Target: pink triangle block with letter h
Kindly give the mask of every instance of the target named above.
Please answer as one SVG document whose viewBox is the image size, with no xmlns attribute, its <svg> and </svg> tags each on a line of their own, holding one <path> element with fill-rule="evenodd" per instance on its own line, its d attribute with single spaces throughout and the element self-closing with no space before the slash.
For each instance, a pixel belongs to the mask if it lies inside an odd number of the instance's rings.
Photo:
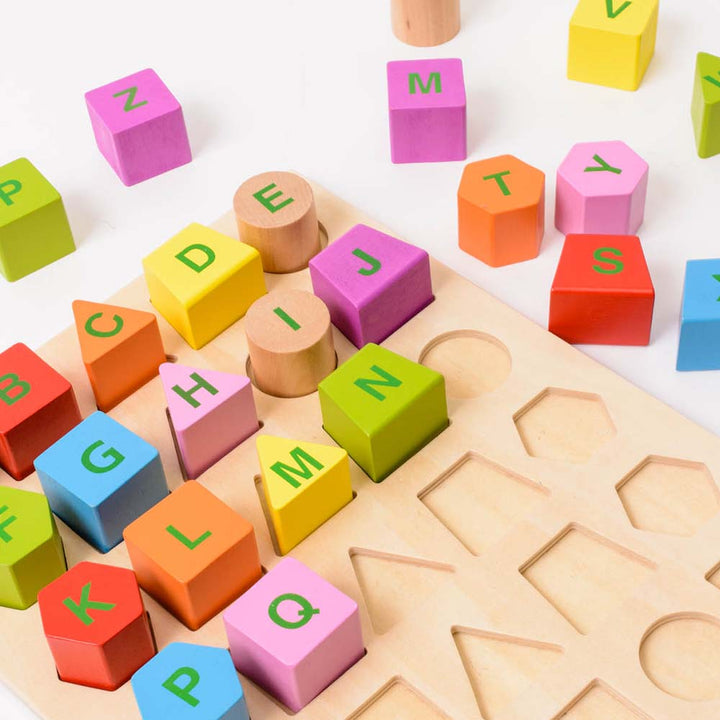
<svg viewBox="0 0 720 720">
<path fill-rule="evenodd" d="M 174 433 L 178 454 L 187 478 L 195 479 L 256 431 L 259 425 L 251 384 L 247 376 L 195 368 L 173 363 L 165 363 L 160 366 L 159 371 L 168 405 L 168 415 Z"/>
</svg>

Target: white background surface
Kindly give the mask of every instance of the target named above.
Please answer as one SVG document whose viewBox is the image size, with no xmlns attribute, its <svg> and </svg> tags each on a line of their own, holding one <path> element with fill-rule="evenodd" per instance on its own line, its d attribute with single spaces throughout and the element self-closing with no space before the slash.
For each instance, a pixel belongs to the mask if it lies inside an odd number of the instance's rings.
<svg viewBox="0 0 720 720">
<path fill-rule="evenodd" d="M 566 81 L 567 25 L 576 0 L 463 0 L 463 25 L 460 35 L 446 45 L 428 49 L 411 48 L 396 40 L 390 30 L 389 0 L 299 0 L 176 3 L 18 0 L 4 4 L 0 21 L 0 165 L 26 155 L 62 194 L 78 246 L 77 252 L 14 284 L 0 279 L 0 349 L 20 340 L 35 348 L 72 322 L 72 299 L 102 300 L 141 273 L 141 257 L 191 222 L 209 223 L 230 208 L 235 188 L 249 176 L 269 169 L 294 169 L 324 185 L 537 322 L 546 326 L 550 285 L 563 240 L 553 224 L 555 170 L 574 142 L 622 138 L 651 164 L 646 221 L 640 232 L 657 293 L 652 342 L 649 348 L 585 347 L 586 352 L 711 430 L 720 433 L 720 372 L 679 374 L 674 370 L 685 259 L 720 257 L 720 157 L 703 161 L 696 157 L 689 112 L 695 56 L 699 50 L 720 54 L 720 6 L 717 0 L 662 0 L 656 54 L 639 92 L 631 93 Z M 457 248 L 455 194 L 464 163 L 393 166 L 389 160 L 385 71 L 387 60 L 424 57 L 462 57 L 468 96 L 469 161 L 511 152 L 547 174 L 547 231 L 538 260 L 493 270 Z M 193 163 L 131 188 L 124 187 L 96 149 L 84 103 L 83 92 L 146 67 L 154 67 L 182 104 L 194 154 Z M 24 720 L 35 717 L 0 686 L 0 717 Z"/>
</svg>

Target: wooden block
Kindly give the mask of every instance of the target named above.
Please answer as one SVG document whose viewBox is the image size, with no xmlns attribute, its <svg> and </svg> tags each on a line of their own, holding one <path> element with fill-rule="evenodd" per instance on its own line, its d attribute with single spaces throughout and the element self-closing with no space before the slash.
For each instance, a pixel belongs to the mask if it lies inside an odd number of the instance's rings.
<svg viewBox="0 0 720 720">
<path fill-rule="evenodd" d="M 657 29 L 659 0 L 579 0 L 570 22 L 569 35 L 567 75 L 569 79 L 627 90 L 637 90 L 654 54 Z"/>
<path fill-rule="evenodd" d="M 143 720 L 166 720 L 171 717 L 177 720 L 250 720 L 243 690 L 227 649 L 195 644 L 172 642 L 165 647 L 132 677 L 132 689 Z"/>
<path fill-rule="evenodd" d="M 630 345 L 647 345 L 650 340 L 654 300 L 654 289 L 639 238 L 635 236 L 589 235 L 568 235 L 565 241 L 551 289 L 548 330 L 571 343 Z"/>
<path fill-rule="evenodd" d="M 355 602 L 297 560 L 287 557 L 279 563 L 255 585 L 228 608 L 223 617 L 234 664 L 238 671 L 260 685 L 296 713 L 363 656 L 364 650 L 358 608 Z"/>
<path fill-rule="evenodd" d="M 298 397 L 315 391 L 320 381 L 336 368 L 336 359 L 329 311 L 321 299 L 306 291 L 291 289 L 273 292 L 258 300 L 250 309 L 245 320 L 245 329 L 254 379 L 257 386 L 266 393 L 282 397 Z"/>
<path fill-rule="evenodd" d="M 557 175 L 555 222 L 557 229 L 564 234 L 588 234 L 635 235 L 643 222 L 648 178 L 648 164 L 624 143 L 620 141 L 577 143 L 558 168 Z"/>
<path fill-rule="evenodd" d="M 324 429 L 363 469 L 376 482 L 380 482 L 448 426 L 448 418 L 444 377 L 439 373 L 374 344 L 368 344 L 319 384 L 319 395 Z"/>
<path fill-rule="evenodd" d="M 453 38 L 460 31 L 460 0 L 392 0 L 391 5 L 393 32 L 398 39 L 410 45 L 422 47 L 435 46 L 446 42 Z"/>
<path fill-rule="evenodd" d="M 466 123 L 466 96 L 461 59 L 429 59 L 423 60 L 391 61 L 387 66 L 391 158 L 393 163 L 432 162 L 462 160 L 467 158 Z"/>
<path fill-rule="evenodd" d="M 75 245 L 61 196 L 43 175 L 24 157 L 0 167 L 0 270 L 7 280 L 15 281 L 73 252 Z"/>
<path fill-rule="evenodd" d="M 116 306 L 77 300 L 72 305 L 82 357 L 93 391 L 98 409 L 107 412 L 158 374 L 158 368 L 166 359 L 156 317 L 152 313 Z"/>
<path fill-rule="evenodd" d="M 21 480 L 32 472 L 34 459 L 78 423 L 81 417 L 71 384 L 24 344 L 17 343 L 0 354 L 0 466 L 17 480 Z"/>
<path fill-rule="evenodd" d="M 309 266 L 314 293 L 327 305 L 333 324 L 359 348 L 369 342 L 380 343 L 426 306 L 434 299 L 430 273 L 429 256 L 425 251 L 365 225 L 356 225 L 310 261 Z"/>
<path fill-rule="evenodd" d="M 125 185 L 130 186 L 190 162 L 192 156 L 182 111 L 180 104 L 153 69 L 146 69 L 90 91 L 84 95 L 98 148 Z"/>
<path fill-rule="evenodd" d="M 352 500 L 353 496 L 347 452 L 340 448 L 266 435 L 261 435 L 256 442 L 262 477 L 262 484 L 267 506 L 281 553 L 286 554 Z"/>
<path fill-rule="evenodd" d="M 143 259 L 143 267 L 152 304 L 194 349 L 199 349 L 243 316 L 254 301 L 267 292 L 259 254 L 254 248 L 209 228 L 193 223 Z"/>
<path fill-rule="evenodd" d="M 41 494 L 8 487 L 0 487 L 0 606 L 24 610 L 36 602 L 38 593 L 43 587 L 65 572 L 66 564 L 62 542 L 46 498 Z"/>
<path fill-rule="evenodd" d="M 44 632 L 56 665 L 59 678 L 63 681 L 106 690 L 115 690 L 129 680 L 133 673 L 153 657 L 156 651 L 149 620 L 134 573 L 129 569 L 91 562 L 80 562 L 47 586 L 38 594 L 38 603 Z"/>
<path fill-rule="evenodd" d="M 720 369 L 720 259 L 688 260 L 686 267 L 683 294 L 680 335 L 677 362 L 677 370 L 683 371 Z"/>
<path fill-rule="evenodd" d="M 190 629 L 197 629 L 258 580 L 262 574 L 254 530 L 250 523 L 197 482 L 191 479 L 125 529 L 124 536 L 129 557 L 142 588 L 162 604 Z"/>
<path fill-rule="evenodd" d="M 168 487 L 158 451 L 144 440 L 104 413 L 97 411 L 84 420 L 38 457 L 35 464 L 41 484 L 54 513 L 96 549 L 104 553 L 122 541 L 122 533 L 126 526 L 168 495 Z"/>
<path fill-rule="evenodd" d="M 460 248 L 489 265 L 496 267 L 532 259 L 538 255 L 544 233 L 545 177 L 543 172 L 510 155 L 505 155 L 468 164 L 464 170 L 458 191 L 458 228 Z"/>
<path fill-rule="evenodd" d="M 711 157 L 720 153 L 720 57 L 700 52 L 697 56 L 691 111 L 698 155 L 703 158 Z"/>
<path fill-rule="evenodd" d="M 280 273 L 292 272 L 306 267 L 310 259 L 321 250 L 320 237 L 315 203 L 311 187 L 303 178 L 288 172 L 274 171 L 257 175 L 244 182 L 235 193 L 233 205 L 240 239 L 260 251 L 265 272 Z"/>
<path fill-rule="evenodd" d="M 169 415 L 177 445 L 178 452 L 187 477 L 195 479 L 256 431 L 259 425 L 250 379 L 245 376 L 171 363 L 160 365 L 160 374 L 168 406 Z"/>
</svg>

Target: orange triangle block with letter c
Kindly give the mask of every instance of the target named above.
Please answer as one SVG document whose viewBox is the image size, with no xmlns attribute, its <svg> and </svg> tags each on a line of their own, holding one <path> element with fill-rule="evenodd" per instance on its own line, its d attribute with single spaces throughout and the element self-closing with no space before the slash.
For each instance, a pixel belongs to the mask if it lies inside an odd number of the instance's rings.
<svg viewBox="0 0 720 720">
<path fill-rule="evenodd" d="M 99 410 L 107 412 L 158 374 L 159 365 L 166 360 L 156 316 L 151 313 L 130 308 L 79 300 L 75 300 L 72 306 L 82 357 Z"/>
</svg>

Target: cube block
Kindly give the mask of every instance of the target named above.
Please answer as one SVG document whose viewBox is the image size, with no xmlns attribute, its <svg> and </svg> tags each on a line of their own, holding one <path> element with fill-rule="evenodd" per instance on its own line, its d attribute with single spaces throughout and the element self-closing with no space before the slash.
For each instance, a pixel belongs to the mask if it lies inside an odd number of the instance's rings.
<svg viewBox="0 0 720 720">
<path fill-rule="evenodd" d="M 130 186 L 190 162 L 192 157 L 181 106 L 153 69 L 146 69 L 85 93 L 86 103 L 98 148 L 125 185 Z"/>
<path fill-rule="evenodd" d="M 253 526 L 200 484 L 191 479 L 125 529 L 124 536 L 131 563 L 141 586 L 189 628 L 197 629 L 258 580 L 262 573 Z"/>
<path fill-rule="evenodd" d="M 198 224 L 192 224 L 143 259 L 143 266 L 152 304 L 194 349 L 199 349 L 243 316 L 254 301 L 266 293 L 262 264 L 257 250 L 216 231 Z"/>
<path fill-rule="evenodd" d="M 429 255 L 424 251 L 365 225 L 356 225 L 310 261 L 309 266 L 314 293 L 324 301 L 329 310 L 333 324 L 359 348 L 369 342 L 380 343 L 426 306 L 434 299 L 431 281 Z"/>
<path fill-rule="evenodd" d="M 186 643 L 173 642 L 164 647 L 159 653 L 133 675 L 131 682 L 136 702 L 143 720 L 228 720 L 250 720 L 243 690 L 227 649 Z"/>
<path fill-rule="evenodd" d="M 223 617 L 233 660 L 238 670 L 271 693 L 292 711 L 296 713 L 363 656 L 364 650 L 357 603 L 294 558 L 285 558 L 255 585 L 228 608 Z"/>
<path fill-rule="evenodd" d="M 626 90 L 637 90 L 654 54 L 657 29 L 659 0 L 579 0 L 570 22 L 569 37 L 567 75 L 569 79 Z"/>
<path fill-rule="evenodd" d="M 392 61 L 387 64 L 391 158 L 393 163 L 429 162 L 463 160 L 467 157 L 466 126 L 466 99 L 462 63 L 461 59 L 430 59 L 426 60 Z"/>
<path fill-rule="evenodd" d="M 0 606 L 18 609 L 26 609 L 35 603 L 40 590 L 65 572 L 66 564 L 62 542 L 47 500 L 42 494 L 2 486 L 0 490 Z"/>
<path fill-rule="evenodd" d="M 701 52 L 697 54 L 691 112 L 698 154 L 702 158 L 707 158 L 720 153 L 720 57 Z"/>
<path fill-rule="evenodd" d="M 168 405 L 168 412 L 180 459 L 187 478 L 196 478 L 256 431 L 259 425 L 251 383 L 247 376 L 195 368 L 173 363 L 166 363 L 160 366 L 160 374 Z"/>
<path fill-rule="evenodd" d="M 71 384 L 25 345 L 18 343 L 0 354 L 0 466 L 17 480 L 21 480 L 33 471 L 33 463 L 36 457 L 82 420 Z"/>
<path fill-rule="evenodd" d="M 683 371 L 720 369 L 720 259 L 704 259 L 687 261 L 683 293 L 680 334 L 677 361 L 677 370 Z"/>
<path fill-rule="evenodd" d="M 545 176 L 541 171 L 510 155 L 505 155 L 468 164 L 464 170 L 458 190 L 458 223 L 459 245 L 461 249 L 488 264 L 496 267 L 532 259 L 538 255 L 544 232 L 545 188 Z"/>
<path fill-rule="evenodd" d="M 39 592 L 38 601 L 44 631 L 61 680 L 87 686 L 108 690 L 115 690 L 129 680 L 131 675 L 155 655 L 155 647 L 148 615 L 145 609 L 134 573 L 129 569 L 82 561 Z"/>
<path fill-rule="evenodd" d="M 448 418 L 444 376 L 439 373 L 374 344 L 368 344 L 338 368 L 318 385 L 324 429 L 363 469 L 376 483 L 381 481 L 448 426 Z"/>
<path fill-rule="evenodd" d="M 551 290 L 549 321 L 549 330 L 570 343 L 629 345 L 647 345 L 650 340 L 654 301 L 654 289 L 639 238 L 631 236 L 591 235 L 567 235 Z"/>
<path fill-rule="evenodd" d="M 43 175 L 24 157 L 0 167 L 0 271 L 9 282 L 17 280 L 73 252 L 75 245 L 61 196 Z"/>
<path fill-rule="evenodd" d="M 260 463 L 263 489 L 269 514 L 272 521 L 280 552 L 284 555 L 351 501 L 353 497 L 348 456 L 347 452 L 341 448 L 263 435 L 257 438 L 257 450 Z"/>
<path fill-rule="evenodd" d="M 72 306 L 83 360 L 99 410 L 107 412 L 158 374 L 159 367 L 166 359 L 156 317 L 152 313 L 121 307 L 83 301 L 75 301 Z"/>
<path fill-rule="evenodd" d="M 607 142 L 581 143 L 575 145 L 557 170 L 555 225 L 564 234 L 588 234 L 635 235 L 643 222 L 648 178 L 648 164 L 622 141 Z"/>
<path fill-rule="evenodd" d="M 126 526 L 168 495 L 167 483 L 158 452 L 153 446 L 110 417 L 99 411 L 92 414 L 38 457 L 35 462 L 40 480 L 53 512 L 97 550 L 104 553 L 122 541 L 122 533 Z"/>
</svg>

